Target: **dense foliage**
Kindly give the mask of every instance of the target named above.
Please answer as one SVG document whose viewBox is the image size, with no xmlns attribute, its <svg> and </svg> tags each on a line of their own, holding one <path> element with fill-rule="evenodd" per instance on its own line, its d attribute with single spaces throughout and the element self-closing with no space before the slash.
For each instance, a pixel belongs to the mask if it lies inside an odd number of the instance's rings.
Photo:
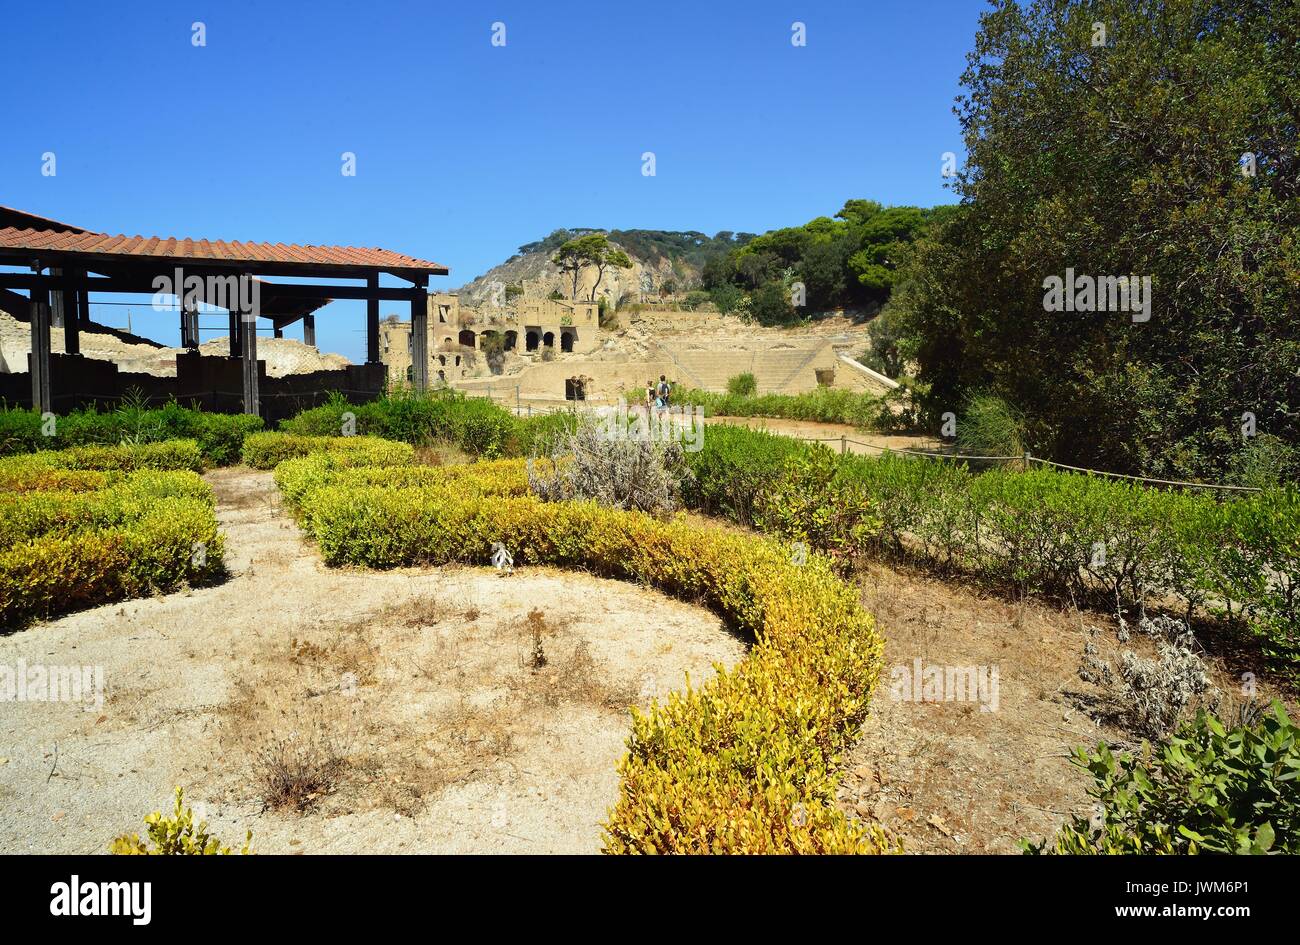
<svg viewBox="0 0 1300 945">
<path fill-rule="evenodd" d="M 190 438 L 197 442 L 208 465 L 223 466 L 238 462 L 244 435 L 263 428 L 261 417 L 210 413 L 171 402 L 157 409 L 129 399 L 110 411 L 101 412 L 93 408 L 72 411 L 47 423 L 38 411 L 21 408 L 0 409 L 0 456 L 39 450 L 58 450 L 73 446 L 135 444 Z"/>
<path fill-rule="evenodd" d="M 780 325 L 843 306 L 874 310 L 888 299 L 909 246 L 931 223 L 943 219 L 951 208 L 884 207 L 873 201 L 856 199 L 848 201 L 834 218 L 819 217 L 802 226 L 771 230 L 724 255 L 712 258 L 704 265 L 703 284 L 723 312 L 739 308 L 762 325 Z M 794 299 L 795 283 L 802 283 L 805 295 L 801 307 Z"/>
<path fill-rule="evenodd" d="M 0 459 L 0 481 L 6 488 L 0 503 L 0 629 L 14 629 L 28 621 L 209 580 L 222 572 L 223 540 L 218 531 L 211 490 L 193 470 L 202 467 L 202 457 L 194 440 L 126 446 L 84 447 L 59 452 L 47 451 Z"/>
<path fill-rule="evenodd" d="M 1219 720 L 1203 711 L 1183 726 L 1152 758 L 1114 755 L 1103 743 L 1093 753 L 1079 748 L 1074 762 L 1092 774 L 1096 813 L 1093 819 L 1073 817 L 1051 841 L 1024 845 L 1027 853 L 1088 854 L 1158 854 L 1207 853 L 1230 854 L 1300 853 L 1300 730 L 1276 701 L 1271 710 L 1254 723 L 1229 729 Z"/>
<path fill-rule="evenodd" d="M 881 398 L 870 394 L 831 388 L 819 388 L 800 394 L 744 394 L 732 392 L 721 394 L 695 389 L 674 390 L 674 404 L 701 406 L 707 416 L 762 417 L 847 424 L 866 429 L 877 429 L 888 424 Z"/>
<path fill-rule="evenodd" d="M 1288 449 L 1291 474 L 1300 430 L 1300 170 L 1300 7 L 1288 0 L 1000 0 L 983 16 L 957 105 L 969 158 L 955 180 L 961 208 L 918 243 L 883 333 L 915 361 L 931 424 L 981 390 L 1000 395 L 1025 419 L 1028 445 L 1036 454 L 1098 468 L 1179 478 L 1226 477 L 1266 443 L 1243 435 L 1249 415 L 1277 461 L 1279 445 Z M 1046 280 L 1068 270 L 1087 276 L 1151 278 L 1149 321 L 1120 310 L 1045 311 Z"/>
</svg>

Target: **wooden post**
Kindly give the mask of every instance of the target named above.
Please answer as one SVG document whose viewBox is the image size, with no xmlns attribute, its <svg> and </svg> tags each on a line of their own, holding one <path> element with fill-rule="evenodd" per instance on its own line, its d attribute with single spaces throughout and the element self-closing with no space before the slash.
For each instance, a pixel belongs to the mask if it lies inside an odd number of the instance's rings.
<svg viewBox="0 0 1300 945">
<path fill-rule="evenodd" d="M 314 347 L 316 345 L 315 330 L 315 316 L 310 314 L 303 317 L 303 336 L 304 344 Z"/>
<path fill-rule="evenodd" d="M 273 328 L 273 338 L 279 339 L 284 337 L 283 332 L 283 328 L 276 324 Z"/>
<path fill-rule="evenodd" d="M 50 375 L 50 315 L 48 290 L 33 289 L 31 293 L 30 313 L 31 337 L 30 369 L 32 386 L 32 407 L 41 413 L 51 412 L 52 406 Z"/>
<path fill-rule="evenodd" d="M 423 391 L 428 390 L 429 380 L 428 327 L 427 294 L 422 287 L 417 287 L 411 299 L 411 327 L 413 383 L 416 390 Z M 377 345 L 377 321 L 374 335 L 371 336 Z M 374 307 L 377 314 L 377 299 Z"/>
<path fill-rule="evenodd" d="M 70 278 L 75 279 L 75 286 L 65 290 L 64 301 L 64 350 L 67 355 L 80 355 L 79 334 L 85 289 L 84 274 L 81 270 L 68 270 Z"/>
<path fill-rule="evenodd" d="M 379 286 L 378 273 L 371 273 L 367 278 L 367 286 L 370 291 L 367 298 L 367 363 L 379 362 L 379 300 L 376 294 Z"/>
<path fill-rule="evenodd" d="M 65 323 L 65 289 L 60 288 L 53 291 L 50 296 L 50 326 L 63 328 Z M 53 277 L 60 278 L 64 275 L 64 270 L 53 268 L 49 271 Z"/>
<path fill-rule="evenodd" d="M 240 311 L 241 323 L 240 333 L 242 353 L 243 385 L 243 405 L 245 414 L 256 415 L 260 414 L 260 408 L 258 384 L 258 371 L 256 321 L 256 313 Z M 237 309 L 241 303 L 236 303 Z"/>
<path fill-rule="evenodd" d="M 242 357 L 242 346 L 240 337 L 241 323 L 238 308 L 238 302 L 235 307 L 229 310 L 229 356 L 233 358 Z"/>
</svg>

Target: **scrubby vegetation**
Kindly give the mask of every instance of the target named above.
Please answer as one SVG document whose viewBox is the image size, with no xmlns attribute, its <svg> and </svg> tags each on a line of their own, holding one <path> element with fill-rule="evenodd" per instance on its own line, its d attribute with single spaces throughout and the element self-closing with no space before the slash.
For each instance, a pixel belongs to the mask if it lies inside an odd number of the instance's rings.
<svg viewBox="0 0 1300 945">
<path fill-rule="evenodd" d="M 31 618 L 45 617 L 208 580 L 222 572 L 223 545 L 214 513 L 211 489 L 191 470 L 202 466 L 202 456 L 193 440 L 113 447 L 85 447 L 62 451 L 48 451 L 0 459 L 0 482 L 8 487 L 0 503 L 0 626 L 12 630 Z"/>
<path fill-rule="evenodd" d="M 1103 743 L 1093 753 L 1079 748 L 1074 763 L 1093 774 L 1096 809 L 1092 818 L 1073 817 L 1052 840 L 1025 844 L 1026 852 L 1068 854 L 1143 854 L 1217 853 L 1228 854 L 1300 853 L 1300 731 L 1278 701 L 1255 722 L 1231 728 L 1209 713 L 1201 711 L 1151 757 L 1117 756 Z"/>
<path fill-rule="evenodd" d="M 747 524 L 760 523 L 773 502 L 787 503 L 780 530 L 815 534 L 833 520 L 840 549 L 846 540 L 871 553 L 916 561 L 943 571 L 959 571 L 1020 590 L 1139 607 L 1161 593 L 1179 596 L 1190 610 L 1201 607 L 1251 631 L 1283 667 L 1300 653 L 1300 492 L 1283 488 L 1225 501 L 1200 492 L 1158 490 L 1106 478 L 1045 470 L 997 469 L 978 474 L 955 462 L 892 455 L 870 458 L 858 455 L 832 456 L 829 450 L 746 429 L 710 427 L 701 451 L 685 454 L 694 474 L 685 496 L 694 507 Z M 860 502 L 864 495 L 867 527 L 853 531 L 841 512 Z M 811 487 L 798 466 L 820 454 L 819 486 Z"/>
<path fill-rule="evenodd" d="M 233 850 L 208 832 L 206 822 L 194 823 L 192 810 L 184 805 L 183 790 L 177 786 L 175 793 L 175 807 L 170 817 L 157 810 L 143 819 L 147 827 L 147 840 L 135 834 L 119 836 L 110 844 L 109 853 L 115 855 L 230 855 Z M 244 843 L 239 852 L 243 855 L 251 854 L 252 832 L 248 830 Z"/>
<path fill-rule="evenodd" d="M 401 390 L 362 405 L 352 405 L 339 396 L 322 406 L 303 412 L 280 426 L 285 432 L 313 436 L 338 436 L 344 431 L 345 413 L 355 420 L 355 432 L 418 445 L 439 441 L 451 442 L 473 456 L 495 457 L 526 455 L 548 451 L 557 436 L 576 428 L 576 414 L 561 412 L 519 418 L 485 398 L 469 398 L 457 391 L 440 390 L 422 393 Z"/>
<path fill-rule="evenodd" d="M 355 458 L 357 464 L 408 465 L 414 461 L 414 450 L 411 445 L 369 436 L 311 436 L 289 433 L 266 431 L 248 436 L 244 441 L 243 458 L 246 464 L 257 469 L 272 469 L 287 459 L 306 456 L 312 453 L 332 453 Z"/>
<path fill-rule="evenodd" d="M 183 439 L 196 441 L 206 465 L 223 466 L 238 462 L 245 434 L 263 429 L 261 417 L 210 413 L 182 406 L 173 401 L 161 407 L 151 408 L 138 399 L 127 399 L 114 410 L 103 412 L 90 408 L 73 411 L 48 422 L 35 410 L 16 408 L 0 409 L 0 456 L 43 450 L 59 450 L 71 447 L 113 445 L 133 445 Z"/>
<path fill-rule="evenodd" d="M 881 398 L 870 394 L 830 388 L 820 388 L 801 394 L 749 394 L 733 392 L 721 394 L 694 389 L 683 389 L 673 393 L 674 404 L 701 406 L 707 416 L 762 417 L 846 424 L 863 429 L 877 430 L 889 425 Z"/>
<path fill-rule="evenodd" d="M 685 468 L 682 449 L 678 443 L 634 438 L 627 439 L 609 438 L 595 422 L 587 422 L 557 442 L 552 451 L 551 462 L 545 468 L 529 462 L 528 481 L 533 492 L 546 501 L 572 501 L 593 500 L 604 506 L 664 516 L 680 507 L 681 479 Z"/>
</svg>

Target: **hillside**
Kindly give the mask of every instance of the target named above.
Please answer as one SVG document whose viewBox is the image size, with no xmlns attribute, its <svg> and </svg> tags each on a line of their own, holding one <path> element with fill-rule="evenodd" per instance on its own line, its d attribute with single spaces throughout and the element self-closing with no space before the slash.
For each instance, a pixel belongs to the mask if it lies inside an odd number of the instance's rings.
<svg viewBox="0 0 1300 945">
<path fill-rule="evenodd" d="M 557 290 L 567 299 L 572 292 L 572 282 L 550 262 L 554 253 L 566 240 L 592 232 L 607 232 L 611 241 L 627 253 L 633 264 L 631 269 L 607 271 L 601 280 L 597 296 L 616 303 L 621 300 L 639 301 L 642 295 L 657 295 L 667 287 L 678 294 L 700 286 L 703 267 L 710 259 L 722 256 L 753 238 L 753 234 L 721 232 L 712 237 L 696 231 L 622 230 L 604 231 L 590 228 L 556 229 L 544 239 L 521 246 L 518 253 L 459 288 L 462 304 L 476 306 L 489 300 L 494 283 L 521 287 L 526 298 L 542 298 Z M 584 273 L 579 285 L 580 298 L 589 298 L 597 274 L 592 270 Z"/>
</svg>

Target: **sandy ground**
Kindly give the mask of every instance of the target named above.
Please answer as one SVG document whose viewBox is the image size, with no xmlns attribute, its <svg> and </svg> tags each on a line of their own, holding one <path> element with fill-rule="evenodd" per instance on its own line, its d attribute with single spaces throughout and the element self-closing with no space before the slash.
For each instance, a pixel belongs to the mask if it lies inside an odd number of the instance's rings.
<svg viewBox="0 0 1300 945">
<path fill-rule="evenodd" d="M 942 578 L 876 563 L 860 579 L 864 606 L 875 615 L 886 641 L 884 673 L 856 745 L 845 757 L 839 800 L 846 813 L 880 823 L 912 853 L 1017 853 L 1017 840 L 1049 837 L 1073 813 L 1088 815 L 1094 802 L 1085 794 L 1093 779 L 1069 761 L 1076 745 L 1094 749 L 1098 742 L 1138 748 L 1141 740 L 1120 728 L 1092 721 L 1100 691 L 1077 676 L 1084 644 L 1090 639 L 1111 663 L 1122 648 L 1152 658 L 1155 641 L 1135 634 L 1123 645 L 1116 639 L 1116 622 L 1105 614 L 1061 609 L 1041 599 L 1013 600 L 987 593 L 968 582 Z M 1295 711 L 1295 695 L 1278 689 L 1236 652 L 1216 652 L 1217 641 L 1202 638 L 1212 683 L 1223 695 L 1224 710 L 1240 701 L 1240 672 L 1254 668 L 1259 673 L 1258 700 L 1263 706 L 1278 695 Z M 958 685 L 954 701 L 920 701 L 925 691 L 905 684 L 916 679 L 917 659 L 922 667 L 982 671 L 985 682 L 996 669 L 997 688 L 986 686 L 987 698 L 960 699 L 971 690 Z"/>
<path fill-rule="evenodd" d="M 107 684 L 102 706 L 17 701 L 0 705 L 0 852 L 101 853 L 116 834 L 142 829 L 141 817 L 168 804 L 176 784 L 227 843 L 252 830 L 258 852 L 596 852 L 600 825 L 617 794 L 617 770 L 629 726 L 626 707 L 711 675 L 714 663 L 734 664 L 745 647 L 709 613 L 648 590 L 580 574 L 529 568 L 504 577 L 482 568 L 412 569 L 382 573 L 327 570 L 282 510 L 269 474 L 224 469 L 212 474 L 233 577 L 222 585 L 86 611 L 0 639 L 0 664 L 101 666 Z"/>
</svg>

